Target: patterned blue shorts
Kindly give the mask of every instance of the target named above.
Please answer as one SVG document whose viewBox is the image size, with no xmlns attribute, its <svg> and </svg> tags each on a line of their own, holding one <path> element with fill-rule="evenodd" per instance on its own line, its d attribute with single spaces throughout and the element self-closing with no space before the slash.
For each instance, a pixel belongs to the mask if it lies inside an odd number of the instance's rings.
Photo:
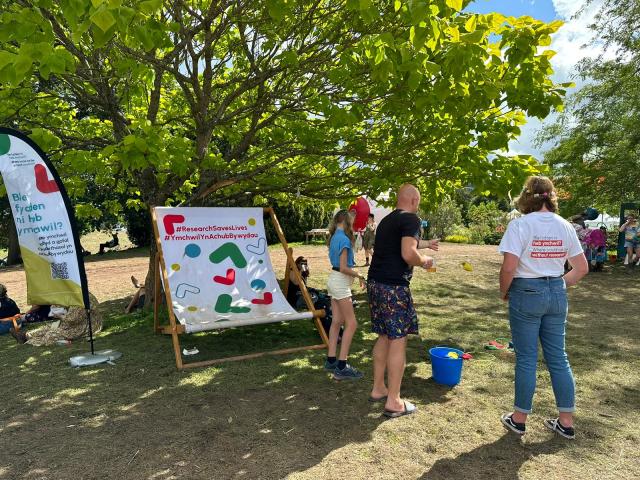
<svg viewBox="0 0 640 480">
<path fill-rule="evenodd" d="M 409 286 L 388 285 L 369 280 L 367 286 L 371 316 L 372 332 L 382 335 L 386 335 L 391 339 L 402 338 L 410 334 L 418 334 L 418 319 L 414 306 Z"/>
</svg>

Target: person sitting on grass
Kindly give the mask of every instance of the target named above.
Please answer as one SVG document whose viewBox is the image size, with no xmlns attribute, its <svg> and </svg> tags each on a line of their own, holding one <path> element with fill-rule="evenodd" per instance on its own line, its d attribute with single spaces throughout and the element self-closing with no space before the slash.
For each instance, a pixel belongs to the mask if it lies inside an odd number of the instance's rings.
<svg viewBox="0 0 640 480">
<path fill-rule="evenodd" d="M 137 289 L 135 293 L 127 307 L 126 307 L 124 312 L 128 314 L 137 309 L 141 309 L 144 307 L 146 296 L 145 284 L 141 284 L 136 278 L 136 277 L 132 275 L 131 280 L 135 288 Z"/>
<path fill-rule="evenodd" d="M 29 324 L 41 323 L 50 320 L 49 315 L 51 311 L 51 305 L 33 305 L 21 318 L 18 325 L 25 326 Z M 26 342 L 28 337 L 25 330 L 21 328 L 17 330 L 11 327 L 10 331 L 11 335 L 15 338 L 18 343 L 22 344 Z"/>
<path fill-rule="evenodd" d="M 0 319 L 5 319 L 5 321 L 0 324 L 0 333 L 4 334 L 7 333 L 13 324 L 10 320 L 11 319 L 20 313 L 20 311 L 14 300 L 13 300 L 8 296 L 6 286 L 0 283 Z"/>
<path fill-rule="evenodd" d="M 87 337 L 88 333 L 87 316 L 84 306 L 48 306 L 51 311 L 52 321 L 38 327 L 34 326 L 28 330 L 21 330 L 12 334 L 18 343 L 22 344 L 27 343 L 33 346 L 50 346 L 61 340 L 70 341 Z M 89 292 L 91 322 L 93 335 L 101 331 L 103 320 L 100 310 L 98 301 L 94 295 Z"/>
<path fill-rule="evenodd" d="M 98 255 L 99 253 L 101 255 L 105 253 L 105 249 L 108 248 L 114 248 L 119 245 L 119 240 L 117 232 L 113 232 L 112 235 L 112 240 L 101 244 L 100 243 Z"/>
</svg>

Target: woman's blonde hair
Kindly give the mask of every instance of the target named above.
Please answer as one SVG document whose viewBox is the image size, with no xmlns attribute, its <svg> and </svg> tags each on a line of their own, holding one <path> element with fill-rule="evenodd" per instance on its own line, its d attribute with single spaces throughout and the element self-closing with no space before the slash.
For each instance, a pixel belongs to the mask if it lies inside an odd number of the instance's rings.
<svg viewBox="0 0 640 480">
<path fill-rule="evenodd" d="M 552 182 L 548 177 L 542 176 L 530 176 L 525 182 L 523 189 L 519 197 L 516 198 L 514 202 L 515 206 L 521 213 L 526 214 L 538 211 L 545 206 L 550 212 L 557 212 L 558 208 L 557 196 Z"/>
<path fill-rule="evenodd" d="M 353 246 L 355 243 L 355 236 L 353 230 L 353 220 L 348 210 L 340 210 L 335 214 L 329 227 L 329 234 L 328 243 L 330 243 L 332 238 L 336 231 L 338 223 L 343 223 L 343 229 L 345 233 L 350 240 Z"/>
</svg>

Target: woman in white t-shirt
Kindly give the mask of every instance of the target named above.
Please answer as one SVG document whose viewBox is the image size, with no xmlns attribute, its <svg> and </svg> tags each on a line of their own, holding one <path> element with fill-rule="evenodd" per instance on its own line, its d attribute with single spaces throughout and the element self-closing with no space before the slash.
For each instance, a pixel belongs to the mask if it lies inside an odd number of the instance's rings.
<svg viewBox="0 0 640 480">
<path fill-rule="evenodd" d="M 509 316 L 512 338 L 516 356 L 514 412 L 502 415 L 503 426 L 520 435 L 524 435 L 527 416 L 532 410 L 532 401 L 535 389 L 538 346 L 540 340 L 559 412 L 558 418 L 545 420 L 545 425 L 565 438 L 574 438 L 573 415 L 575 408 L 575 383 L 565 350 L 565 329 L 568 310 L 566 287 L 575 285 L 588 271 L 588 264 L 574 228 L 557 214 L 557 201 L 553 183 L 546 177 L 536 176 L 528 178 L 521 194 L 515 203 L 518 210 L 525 215 L 510 222 L 498 249 L 503 255 L 503 263 L 500 272 L 500 288 L 502 299 L 509 302 Z M 573 269 L 564 276 L 564 264 L 567 258 Z"/>
</svg>

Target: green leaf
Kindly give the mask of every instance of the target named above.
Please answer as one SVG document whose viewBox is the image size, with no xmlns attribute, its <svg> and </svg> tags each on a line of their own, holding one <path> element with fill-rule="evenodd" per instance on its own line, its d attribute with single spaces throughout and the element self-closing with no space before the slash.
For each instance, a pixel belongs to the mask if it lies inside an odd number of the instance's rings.
<svg viewBox="0 0 640 480">
<path fill-rule="evenodd" d="M 463 6 L 463 0 L 446 0 L 446 4 L 451 8 L 457 11 L 458 11 L 462 10 Z"/>
<path fill-rule="evenodd" d="M 552 41 L 551 37 L 548 35 L 543 35 L 539 37 L 538 41 L 538 45 L 543 46 L 547 46 L 551 45 Z"/>
<path fill-rule="evenodd" d="M 94 14 L 90 16 L 91 21 L 96 25 L 104 32 L 108 31 L 116 22 L 116 21 L 111 12 L 105 8 L 100 8 L 102 9 L 97 10 Z"/>
<path fill-rule="evenodd" d="M 283 20 L 285 16 L 286 10 L 284 5 L 281 0 L 268 0 L 267 4 L 267 8 L 269 16 L 273 19 L 279 22 Z"/>
<path fill-rule="evenodd" d="M 484 35 L 484 31 L 482 30 L 475 30 L 474 32 L 461 35 L 460 38 L 463 42 L 468 43 L 478 43 L 483 39 Z"/>
<path fill-rule="evenodd" d="M 477 16 L 475 15 L 471 15 L 465 24 L 465 29 L 470 33 L 475 31 L 476 30 L 477 22 Z"/>
<path fill-rule="evenodd" d="M 164 0 L 146 0 L 139 3 L 138 7 L 142 12 L 147 14 L 151 14 L 155 12 L 161 8 Z"/>
<path fill-rule="evenodd" d="M 429 61 L 424 61 L 423 64 L 424 67 L 427 72 L 433 75 L 440 73 L 441 69 L 440 65 L 437 64 Z"/>
<path fill-rule="evenodd" d="M 402 6 L 402 4 L 400 0 L 395 0 L 394 3 L 394 12 L 398 12 Z"/>
<path fill-rule="evenodd" d="M 422 74 L 415 70 L 411 72 L 410 73 L 408 79 L 408 85 L 411 90 L 415 90 L 419 85 L 422 79 Z"/>
</svg>

